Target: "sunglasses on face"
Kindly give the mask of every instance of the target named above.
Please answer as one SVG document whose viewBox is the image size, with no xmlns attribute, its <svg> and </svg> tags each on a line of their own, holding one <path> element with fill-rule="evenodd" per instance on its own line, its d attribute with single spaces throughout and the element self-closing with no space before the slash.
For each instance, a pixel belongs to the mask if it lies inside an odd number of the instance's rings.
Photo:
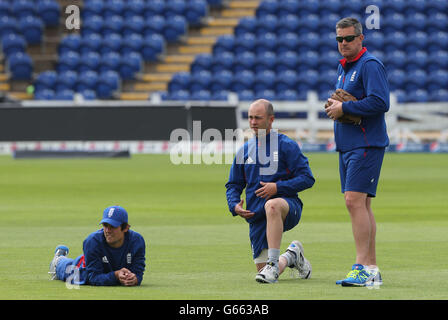
<svg viewBox="0 0 448 320">
<path fill-rule="evenodd" d="M 348 36 L 343 37 L 341 36 L 337 36 L 336 39 L 339 43 L 342 43 L 344 39 L 347 42 L 352 42 L 355 38 L 359 36 L 360 35 L 350 35 Z"/>
</svg>

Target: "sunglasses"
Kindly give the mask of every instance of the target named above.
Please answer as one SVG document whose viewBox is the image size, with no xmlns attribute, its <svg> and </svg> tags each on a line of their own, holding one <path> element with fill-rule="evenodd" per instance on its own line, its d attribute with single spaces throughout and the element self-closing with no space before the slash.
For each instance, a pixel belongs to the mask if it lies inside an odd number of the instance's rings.
<svg viewBox="0 0 448 320">
<path fill-rule="evenodd" d="M 350 35 L 348 36 L 343 37 L 341 36 L 337 36 L 336 39 L 339 43 L 342 43 L 344 39 L 347 42 L 352 42 L 355 38 L 359 36 L 360 35 Z"/>
</svg>

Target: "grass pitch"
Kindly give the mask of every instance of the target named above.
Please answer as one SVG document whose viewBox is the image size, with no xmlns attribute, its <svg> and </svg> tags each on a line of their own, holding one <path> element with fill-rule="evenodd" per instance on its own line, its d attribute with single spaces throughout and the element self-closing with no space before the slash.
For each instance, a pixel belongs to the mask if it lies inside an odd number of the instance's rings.
<svg viewBox="0 0 448 320">
<path fill-rule="evenodd" d="M 282 252 L 292 240 L 298 239 L 304 244 L 305 254 L 314 267 L 311 280 L 290 279 L 287 270 L 276 285 L 262 285 L 254 281 L 255 269 L 251 256 L 247 223 L 239 217 L 232 217 L 227 208 L 224 185 L 228 179 L 229 165 L 172 165 L 167 155 L 134 155 L 131 159 L 15 160 L 4 155 L 0 159 L 0 299 L 157 299 L 161 300 L 256 299 L 448 299 L 448 285 L 448 202 L 446 194 L 448 187 L 448 154 L 386 154 L 377 195 L 373 202 L 377 225 L 377 255 L 384 282 L 380 289 L 344 288 L 335 285 L 335 281 L 345 276 L 354 262 L 354 246 L 350 222 L 339 186 L 337 154 L 307 153 L 316 181 L 315 187 L 300 194 L 305 205 L 301 221 L 297 227 L 283 235 Z M 55 246 L 62 243 L 70 247 L 70 257 L 82 254 L 82 242 L 87 235 L 97 229 L 104 207 L 118 203 L 128 209 L 131 228 L 144 236 L 147 244 L 147 266 L 142 285 L 134 288 L 82 286 L 78 289 L 68 289 L 62 281 L 49 281 L 47 271 Z"/>
</svg>

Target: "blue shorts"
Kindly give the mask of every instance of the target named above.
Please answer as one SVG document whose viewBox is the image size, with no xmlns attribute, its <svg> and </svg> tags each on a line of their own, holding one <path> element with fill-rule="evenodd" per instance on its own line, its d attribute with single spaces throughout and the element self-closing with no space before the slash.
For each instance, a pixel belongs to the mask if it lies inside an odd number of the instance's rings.
<svg viewBox="0 0 448 320">
<path fill-rule="evenodd" d="M 263 208 L 263 218 L 258 220 L 254 223 L 250 223 L 249 228 L 249 233 L 251 244 L 252 250 L 252 254 L 254 259 L 259 256 L 262 250 L 269 247 L 268 246 L 266 235 L 266 214 Z M 299 222 L 301 216 L 303 205 L 300 199 L 296 198 L 282 198 L 286 200 L 289 206 L 289 210 L 288 214 L 285 218 L 283 232 L 288 231 L 295 227 Z"/>
<path fill-rule="evenodd" d="M 382 164 L 385 152 L 385 148 L 360 148 L 345 152 L 339 152 L 339 167 L 341 186 L 341 192 L 352 191 L 365 193 L 370 197 L 375 197 Z"/>
</svg>

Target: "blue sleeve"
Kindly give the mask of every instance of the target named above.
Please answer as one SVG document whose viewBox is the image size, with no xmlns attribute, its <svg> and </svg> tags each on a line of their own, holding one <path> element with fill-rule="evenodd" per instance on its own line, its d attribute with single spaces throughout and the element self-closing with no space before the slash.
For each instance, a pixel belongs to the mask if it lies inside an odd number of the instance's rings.
<svg viewBox="0 0 448 320">
<path fill-rule="evenodd" d="M 87 274 L 89 284 L 97 286 L 109 286 L 118 285 L 119 281 L 117 280 L 113 271 L 104 274 L 103 268 L 101 252 L 100 248 L 101 244 L 93 237 L 89 237 L 84 241 L 83 245 L 83 249 L 85 257 Z"/>
<path fill-rule="evenodd" d="M 365 98 L 357 101 L 348 101 L 342 103 L 343 112 L 355 115 L 366 117 L 378 115 L 380 113 L 386 113 L 389 109 L 389 87 L 385 68 L 378 61 L 370 60 L 364 64 L 362 72 L 362 80 L 365 93 Z"/>
<path fill-rule="evenodd" d="M 298 192 L 311 188 L 314 184 L 315 180 L 311 171 L 308 160 L 303 154 L 295 140 L 285 144 L 281 151 L 283 157 L 287 158 L 287 168 L 289 169 L 291 178 L 287 180 L 283 180 L 277 181 L 277 193 L 280 195 L 296 196 Z"/>
<path fill-rule="evenodd" d="M 132 263 L 132 264 L 129 270 L 136 275 L 136 276 L 138 280 L 138 285 L 140 285 L 142 281 L 145 268 L 145 255 L 146 249 L 145 242 L 142 236 L 138 235 L 135 239 L 132 244 L 136 249 L 133 256 Z"/>
<path fill-rule="evenodd" d="M 244 174 L 244 165 L 243 161 L 238 161 L 238 159 L 243 159 L 244 147 L 238 151 L 231 167 L 228 181 L 225 186 L 226 188 L 226 196 L 229 210 L 233 216 L 236 216 L 235 207 L 241 200 L 240 198 L 243 191 L 246 186 L 246 180 Z"/>
</svg>

